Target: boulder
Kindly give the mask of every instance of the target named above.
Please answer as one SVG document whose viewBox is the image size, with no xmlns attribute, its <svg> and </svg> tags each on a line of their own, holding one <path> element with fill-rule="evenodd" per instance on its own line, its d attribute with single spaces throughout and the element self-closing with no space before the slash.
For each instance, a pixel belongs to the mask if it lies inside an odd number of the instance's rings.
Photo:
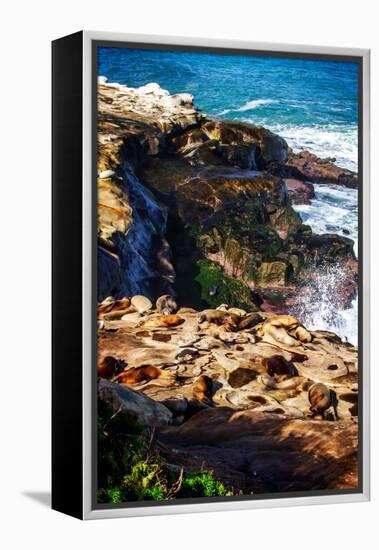
<svg viewBox="0 0 379 550">
<path fill-rule="evenodd" d="M 98 386 L 99 397 L 110 405 L 115 412 L 121 409 L 137 419 L 141 424 L 149 426 L 164 426 L 172 423 L 172 414 L 169 409 L 160 403 L 155 401 L 147 396 L 143 393 L 126 386 L 108 381 L 100 378 Z"/>
</svg>

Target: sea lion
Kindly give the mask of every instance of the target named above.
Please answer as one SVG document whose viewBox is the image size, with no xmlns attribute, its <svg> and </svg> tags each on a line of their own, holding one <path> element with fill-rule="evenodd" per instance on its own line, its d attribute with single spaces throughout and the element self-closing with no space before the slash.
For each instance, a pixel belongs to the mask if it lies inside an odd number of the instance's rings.
<svg viewBox="0 0 379 550">
<path fill-rule="evenodd" d="M 199 323 L 207 322 L 215 324 L 219 326 L 224 326 L 227 331 L 233 331 L 237 330 L 239 321 L 239 316 L 236 315 L 223 310 L 213 310 L 209 309 L 201 312 L 199 316 Z"/>
<path fill-rule="evenodd" d="M 239 322 L 238 330 L 242 330 L 249 329 L 253 328 L 264 321 L 264 318 L 258 313 L 251 313 L 247 315 Z"/>
<path fill-rule="evenodd" d="M 97 369 L 97 373 L 100 378 L 104 378 L 108 379 L 113 377 L 123 371 L 126 366 L 125 361 L 116 358 L 112 356 L 106 356 L 101 363 L 98 364 Z"/>
<path fill-rule="evenodd" d="M 159 313 L 164 315 L 175 314 L 178 310 L 179 308 L 175 299 L 173 296 L 166 294 L 168 295 L 163 295 L 158 298 L 156 302 L 156 308 L 158 312 Z"/>
<path fill-rule="evenodd" d="M 172 378 L 173 374 L 165 371 L 153 365 L 144 365 L 126 370 L 125 370 L 113 378 L 112 381 L 121 383 L 129 385 L 134 384 L 138 384 L 144 382 L 148 382 L 154 379 L 161 378 Z"/>
<path fill-rule="evenodd" d="M 300 324 L 299 320 L 294 317 L 290 315 L 276 315 L 269 318 L 268 318 L 266 322 L 271 324 L 271 325 L 279 327 L 283 327 L 289 330 L 295 328 Z"/>
<path fill-rule="evenodd" d="M 151 317 L 141 323 L 140 328 L 173 328 L 180 325 L 186 321 L 178 315 L 169 314 L 167 315 L 162 315 L 154 317 Z"/>
<path fill-rule="evenodd" d="M 288 377 L 298 376 L 298 372 L 295 366 L 291 362 L 286 360 L 283 356 L 279 355 L 274 355 L 270 357 L 265 357 L 262 359 L 262 363 L 266 369 L 269 376 L 273 377 L 277 375 L 285 375 Z"/>
<path fill-rule="evenodd" d="M 118 300 L 115 300 L 106 302 L 102 302 L 98 307 L 98 315 L 100 316 L 106 314 L 110 312 L 124 310 L 130 307 L 130 299 L 126 297 L 123 298 Z"/>
<path fill-rule="evenodd" d="M 332 399 L 331 392 L 327 386 L 321 383 L 314 383 L 310 388 L 308 393 L 308 397 L 310 404 L 310 411 L 315 415 L 319 414 L 323 415 L 332 404 Z"/>
<path fill-rule="evenodd" d="M 209 376 L 202 374 L 196 381 L 193 387 L 192 393 L 194 398 L 199 401 L 201 401 L 208 404 L 212 404 L 213 386 L 213 381 Z"/>
<path fill-rule="evenodd" d="M 247 314 L 247 312 L 243 309 L 236 307 L 231 307 L 233 308 L 229 308 L 228 311 L 229 313 L 234 314 L 240 317 L 245 317 Z"/>
<path fill-rule="evenodd" d="M 269 323 L 265 323 L 262 328 L 263 336 L 269 336 L 274 340 L 286 346 L 291 347 L 299 346 L 300 345 L 299 341 L 288 334 L 284 327 L 282 327 Z"/>
<path fill-rule="evenodd" d="M 297 335 L 293 332 L 300 326 L 300 322 L 294 317 L 290 315 L 276 315 L 268 318 L 260 328 L 260 334 L 262 337 L 267 336 L 286 346 L 291 347 L 299 346 L 301 342 L 297 339 Z"/>
</svg>

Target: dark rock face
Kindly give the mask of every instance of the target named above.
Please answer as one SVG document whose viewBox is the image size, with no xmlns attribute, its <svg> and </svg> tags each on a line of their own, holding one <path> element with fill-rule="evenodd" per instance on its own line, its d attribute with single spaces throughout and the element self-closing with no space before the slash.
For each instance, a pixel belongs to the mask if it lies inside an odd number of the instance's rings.
<svg viewBox="0 0 379 550">
<path fill-rule="evenodd" d="M 171 141 L 172 150 L 184 157 L 192 164 L 227 164 L 245 169 L 264 169 L 272 162 L 286 162 L 288 157 L 288 146 L 283 138 L 262 127 L 254 126 L 250 124 L 216 120 L 205 120 L 199 128 L 188 130 Z"/>
<path fill-rule="evenodd" d="M 194 237 L 194 245 L 192 249 L 193 262 L 206 258 L 223 266 L 226 276 L 236 277 L 249 287 L 264 284 L 284 285 L 289 282 L 293 270 L 291 262 L 285 250 L 285 240 L 302 225 L 300 217 L 289 205 L 286 187 L 283 181 L 270 175 L 219 165 L 190 165 L 183 158 L 171 157 L 153 159 L 142 173 L 142 180 L 168 209 L 177 227 L 187 228 Z M 171 239 L 174 257 L 180 256 L 181 241 L 176 247 Z"/>
<path fill-rule="evenodd" d="M 311 204 L 311 199 L 315 199 L 314 187 L 311 183 L 302 181 L 301 180 L 286 178 L 284 181 L 287 187 L 289 197 L 291 204 Z"/>
</svg>

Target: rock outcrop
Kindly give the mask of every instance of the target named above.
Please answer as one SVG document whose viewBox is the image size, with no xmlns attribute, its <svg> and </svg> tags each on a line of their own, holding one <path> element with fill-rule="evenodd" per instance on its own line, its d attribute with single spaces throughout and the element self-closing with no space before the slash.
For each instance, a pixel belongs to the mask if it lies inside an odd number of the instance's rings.
<svg viewBox="0 0 379 550">
<path fill-rule="evenodd" d="M 188 94 L 171 95 L 156 84 L 135 88 L 111 84 L 100 78 L 98 96 L 98 236 L 99 300 L 111 295 L 117 297 L 141 293 L 153 300 L 162 294 L 177 294 L 180 302 L 190 306 L 218 305 L 225 301 L 240 307 L 254 308 L 261 300 L 255 291 L 279 288 L 288 291 L 299 283 L 309 267 L 331 257 L 346 266 L 346 277 L 341 278 L 341 285 L 347 280 L 353 288 L 350 298 L 355 294 L 357 268 L 352 242 L 339 236 L 314 236 L 309 226 L 304 226 L 291 204 L 309 201 L 313 196 L 313 188 L 309 181 L 327 181 L 356 185 L 356 176 L 328 161 L 324 161 L 306 152 L 294 154 L 282 138 L 266 129 L 249 124 L 213 119 L 202 114 L 193 106 L 193 98 Z"/>
<path fill-rule="evenodd" d="M 285 178 L 292 178 L 297 180 L 315 183 L 325 183 L 341 185 L 354 188 L 358 186 L 358 176 L 353 172 L 345 168 L 341 168 L 334 163 L 335 159 L 322 159 L 310 152 L 306 150 L 297 153 L 289 151 L 288 157 L 285 162 L 272 162 L 269 168 L 270 172 L 278 176 Z"/>
<path fill-rule="evenodd" d="M 141 392 L 136 391 L 131 388 L 124 385 L 114 383 L 108 380 L 100 379 L 98 389 L 99 397 L 110 405 L 115 412 L 120 411 L 126 412 L 144 425 L 154 427 L 167 425 L 172 422 L 172 413 L 163 405 L 149 398 Z"/>
<path fill-rule="evenodd" d="M 175 277 L 169 245 L 165 239 L 167 214 L 148 190 L 140 182 L 135 172 L 149 155 L 156 155 L 164 151 L 167 136 L 197 124 L 202 117 L 193 107 L 192 97 L 187 94 L 170 95 L 155 83 L 136 89 L 109 83 L 100 78 L 98 90 L 98 242 L 99 248 L 98 261 L 100 273 L 98 295 L 100 300 L 111 294 L 117 296 L 142 292 L 153 299 L 157 294 L 171 291 Z"/>
</svg>

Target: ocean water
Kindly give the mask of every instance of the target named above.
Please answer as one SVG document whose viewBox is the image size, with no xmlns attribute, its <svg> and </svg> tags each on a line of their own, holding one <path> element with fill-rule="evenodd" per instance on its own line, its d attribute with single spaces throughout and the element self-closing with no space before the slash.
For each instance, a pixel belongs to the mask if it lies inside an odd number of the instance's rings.
<svg viewBox="0 0 379 550">
<path fill-rule="evenodd" d="M 107 77 L 109 81 L 137 87 L 154 81 L 171 93 L 187 92 L 194 96 L 195 105 L 208 115 L 262 125 L 281 135 L 295 151 L 306 149 L 323 158 L 333 157 L 338 165 L 356 171 L 358 160 L 358 67 L 354 63 L 316 60 L 227 55 L 205 53 L 118 48 L 99 48 L 98 74 Z M 358 224 L 358 199 L 356 190 L 332 185 L 315 185 L 316 197 L 310 205 L 300 205 L 295 207 L 305 223 L 309 224 L 316 233 L 336 233 L 354 239 L 357 254 Z M 310 291 L 303 298 L 301 310 L 298 314 L 304 324 L 310 328 L 330 329 L 353 343 L 357 343 L 357 304 L 355 300 L 350 309 L 338 312 L 333 305 L 333 282 L 338 276 L 338 265 L 333 272 L 320 273 L 317 292 Z"/>
<path fill-rule="evenodd" d="M 136 87 L 155 81 L 171 93 L 189 92 L 194 96 L 196 105 L 207 114 L 229 119 L 242 120 L 265 126 L 282 135 L 294 149 L 307 148 L 322 157 L 335 157 L 339 165 L 355 169 L 357 165 L 358 81 L 358 69 L 356 64 L 343 62 L 212 54 L 206 53 L 113 48 L 100 48 L 98 59 L 98 74 L 108 77 L 109 81 Z"/>
</svg>

